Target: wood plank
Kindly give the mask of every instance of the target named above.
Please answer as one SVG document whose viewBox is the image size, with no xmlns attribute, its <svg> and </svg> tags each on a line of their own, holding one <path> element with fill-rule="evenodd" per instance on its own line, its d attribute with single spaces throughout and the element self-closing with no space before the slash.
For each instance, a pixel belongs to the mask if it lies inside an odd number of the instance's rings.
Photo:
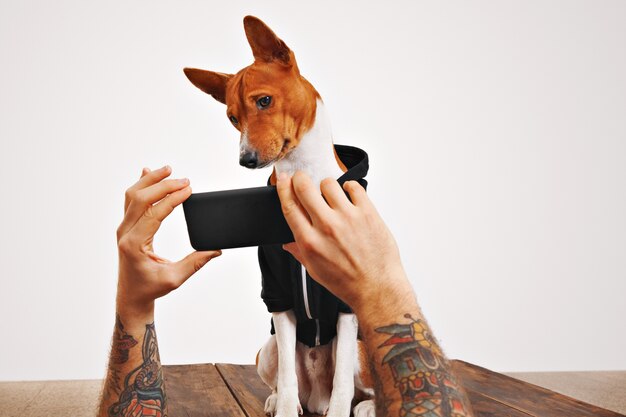
<svg viewBox="0 0 626 417">
<path fill-rule="evenodd" d="M 509 376 L 559 393 L 604 408 L 623 414 L 626 414 L 626 371 L 567 371 L 565 372 L 525 372 L 505 373 Z"/>
<path fill-rule="evenodd" d="M 452 361 L 455 370 L 463 385 L 468 391 L 472 391 L 507 405 L 519 411 L 538 417 L 576 416 L 581 417 L 624 417 L 623 415 L 588 404 L 583 402 L 531 384 L 461 361 Z"/>
<path fill-rule="evenodd" d="M 468 396 L 473 410 L 476 417 L 530 417 L 530 415 L 521 411 L 517 410 L 495 400 L 473 391 L 467 391 Z"/>
<path fill-rule="evenodd" d="M 265 400 L 270 393 L 270 389 L 264 384 L 258 376 L 254 365 L 245 365 L 217 364 L 216 367 L 239 402 L 247 417 L 264 417 L 264 406 Z M 523 413 L 497 401 L 474 392 L 468 393 L 477 417 L 529 417 L 529 414 Z M 309 414 L 305 413 L 305 416 L 317 416 L 314 414 Z"/>
<path fill-rule="evenodd" d="M 256 371 L 256 367 L 252 365 L 216 364 L 216 368 L 229 388 L 233 393 L 247 417 L 265 417 L 264 406 L 266 398 L 270 395 L 271 391 L 268 386 L 263 383 Z"/>
<path fill-rule="evenodd" d="M 185 416 L 208 416 L 263 417 L 263 406 L 269 390 L 261 381 L 252 365 L 185 365 L 181 366 L 164 366 L 169 402 L 170 415 L 174 417 Z M 473 365 L 456 361 L 454 365 L 462 381 L 468 388 L 468 395 L 478 417 L 523 417 L 538 416 L 547 417 L 565 415 L 574 417 L 588 415 L 583 410 L 589 410 L 589 405 L 529 384 L 522 383 Z M 102 380 L 88 381 L 62 381 L 8 382 L 0 383 L 0 417 L 31 417 L 43 415 L 52 410 L 54 415 L 91 415 L 97 404 Z M 513 396 L 535 402 L 545 412 L 529 411 L 508 397 Z M 591 373 L 599 385 L 606 383 L 605 373 Z M 621 414 L 609 414 L 592 407 L 595 416 L 621 416 Z M 619 395 L 621 391 L 614 389 L 605 389 L 605 395 Z M 538 389 L 545 395 L 555 395 L 547 401 L 536 393 Z M 493 391 L 496 387 L 501 387 L 505 395 Z M 569 402 L 569 408 L 563 409 L 563 401 Z M 570 378 L 577 379 L 573 372 Z M 617 387 L 622 387 L 618 378 Z M 557 401 L 556 406 L 549 401 Z"/>
<path fill-rule="evenodd" d="M 271 391 L 262 381 L 257 373 L 254 365 L 217 364 L 216 367 L 235 396 L 238 398 L 239 402 L 247 417 L 265 417 L 264 407 L 265 401 Z M 317 414 L 311 414 L 305 411 L 303 417 L 310 417 L 317 416 Z"/>
<path fill-rule="evenodd" d="M 163 366 L 163 370 L 168 398 L 168 408 L 169 414 L 176 417 L 180 416 L 193 417 L 244 417 L 245 415 L 213 364 L 199 364 L 197 365 L 175 365 Z"/>
</svg>

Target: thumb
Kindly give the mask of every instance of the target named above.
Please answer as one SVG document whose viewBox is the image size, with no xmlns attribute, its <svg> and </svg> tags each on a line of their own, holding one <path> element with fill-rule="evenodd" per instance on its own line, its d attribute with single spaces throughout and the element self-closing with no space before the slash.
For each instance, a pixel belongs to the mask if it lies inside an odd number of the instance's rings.
<svg viewBox="0 0 626 417">
<path fill-rule="evenodd" d="M 182 280 L 181 284 L 198 271 L 207 263 L 212 259 L 221 255 L 222 253 L 220 249 L 216 251 L 194 251 L 181 260 L 173 264 L 173 269 L 175 269 L 177 275 Z"/>
</svg>

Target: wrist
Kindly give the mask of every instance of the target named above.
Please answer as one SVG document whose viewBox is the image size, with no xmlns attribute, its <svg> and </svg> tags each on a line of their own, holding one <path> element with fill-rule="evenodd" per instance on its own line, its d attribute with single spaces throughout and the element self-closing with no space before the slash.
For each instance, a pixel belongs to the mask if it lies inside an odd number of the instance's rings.
<svg viewBox="0 0 626 417">
<path fill-rule="evenodd" d="M 122 291 L 119 290 L 116 298 L 116 311 L 119 316 L 123 318 L 126 322 L 131 321 L 140 321 L 144 323 L 149 323 L 153 321 L 154 315 L 154 300 L 150 301 L 143 301 L 134 299 L 126 294 Z"/>
<path fill-rule="evenodd" d="M 384 324 L 396 319 L 398 315 L 402 315 L 411 310 L 417 308 L 417 300 L 413 289 L 401 265 L 388 270 L 380 274 L 367 290 L 361 292 L 355 303 L 351 306 L 357 316 L 359 322 L 366 327 Z"/>
</svg>

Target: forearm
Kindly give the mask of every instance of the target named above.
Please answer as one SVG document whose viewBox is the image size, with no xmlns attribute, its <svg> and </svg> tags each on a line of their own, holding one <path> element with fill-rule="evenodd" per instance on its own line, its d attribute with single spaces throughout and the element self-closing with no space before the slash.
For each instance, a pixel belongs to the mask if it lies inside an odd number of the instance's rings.
<svg viewBox="0 0 626 417">
<path fill-rule="evenodd" d="M 154 236 L 164 219 L 192 194 L 188 179 L 166 179 L 171 173 L 171 168 L 167 165 L 157 170 L 143 169 L 140 179 L 132 186 L 126 190 L 124 202 L 124 217 L 116 232 L 119 261 L 116 307 L 116 323 L 113 337 L 108 369 L 98 411 L 98 417 L 167 416 L 167 402 L 154 324 L 154 301 L 179 287 L 211 259 L 220 255 L 220 251 L 196 251 L 177 262 L 171 262 L 157 255 L 153 247 Z"/>
<path fill-rule="evenodd" d="M 131 309 L 118 298 L 116 320 L 108 369 L 105 381 L 98 413 L 98 417 L 128 416 L 141 414 L 137 414 L 139 410 L 155 410 L 153 415 L 167 417 L 167 406 L 161 366 L 154 324 L 153 304 L 139 309 Z"/>
<path fill-rule="evenodd" d="M 473 415 L 466 395 L 453 372 L 448 361 L 433 336 L 420 310 L 408 280 L 403 276 L 401 283 L 375 297 L 370 297 L 370 302 L 357 310 L 361 330 L 368 352 L 370 367 L 375 386 L 377 417 L 409 415 L 430 415 L 459 417 Z M 404 271 L 396 271 L 395 274 L 404 274 Z"/>
</svg>

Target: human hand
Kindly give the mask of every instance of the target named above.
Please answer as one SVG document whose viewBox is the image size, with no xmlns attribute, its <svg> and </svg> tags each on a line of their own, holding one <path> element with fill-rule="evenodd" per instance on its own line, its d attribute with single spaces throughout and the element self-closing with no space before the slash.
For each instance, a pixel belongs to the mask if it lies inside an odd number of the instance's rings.
<svg viewBox="0 0 626 417">
<path fill-rule="evenodd" d="M 179 205 L 191 195 L 189 179 L 166 179 L 171 173 L 171 168 L 166 166 L 154 171 L 144 168 L 140 179 L 125 192 L 124 218 L 117 230 L 117 236 L 119 260 L 119 271 L 117 304 L 118 310 L 131 311 L 137 314 L 150 311 L 156 298 L 163 296 L 179 287 L 192 275 L 205 265 L 211 259 L 220 255 L 222 251 L 196 251 L 177 262 L 172 262 L 155 254 L 153 248 L 153 239 L 163 220 Z"/>
<path fill-rule="evenodd" d="M 394 238 L 371 202 L 362 186 L 355 181 L 345 182 L 343 188 L 350 195 L 350 201 L 336 180 L 328 178 L 320 182 L 321 195 L 307 175 L 298 171 L 290 178 L 284 174 L 278 175 L 277 188 L 283 212 L 296 241 L 282 246 L 304 265 L 311 276 L 333 293 L 357 311 L 363 303 L 383 294 L 407 292 L 413 294 L 401 264 L 400 255 Z"/>
</svg>

